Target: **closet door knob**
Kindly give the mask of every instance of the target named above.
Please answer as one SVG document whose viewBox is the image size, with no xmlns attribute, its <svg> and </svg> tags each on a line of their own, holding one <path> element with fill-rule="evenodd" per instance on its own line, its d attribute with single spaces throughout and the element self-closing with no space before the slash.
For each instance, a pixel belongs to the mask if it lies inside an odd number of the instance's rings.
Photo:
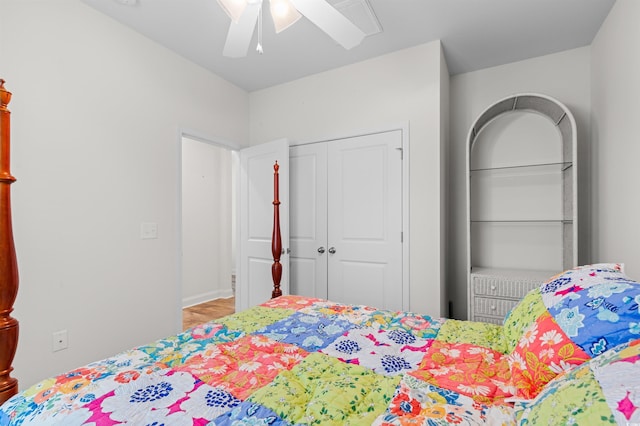
<svg viewBox="0 0 640 426">
<path fill-rule="evenodd" d="M 317 249 L 318 253 L 323 254 L 325 252 L 325 248 L 321 246 L 322 247 L 320 247 Z"/>
<path fill-rule="evenodd" d="M 332 247 L 328 249 L 328 250 L 330 254 L 334 254 L 336 251 L 335 247 Z"/>
</svg>

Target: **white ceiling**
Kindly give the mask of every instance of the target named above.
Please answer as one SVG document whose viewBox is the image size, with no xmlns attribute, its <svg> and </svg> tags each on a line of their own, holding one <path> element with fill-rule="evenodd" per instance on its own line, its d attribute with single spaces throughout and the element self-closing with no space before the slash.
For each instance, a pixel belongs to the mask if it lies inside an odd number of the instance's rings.
<svg viewBox="0 0 640 426">
<path fill-rule="evenodd" d="M 121 5 L 126 0 L 81 0 L 86 4 L 104 13 L 249 92 L 254 91 L 401 49 L 441 39 L 449 71 L 453 75 L 583 46 L 590 44 L 616 0 L 368 0 L 382 26 L 383 32 L 365 38 L 362 44 L 350 50 L 343 49 L 305 17 L 285 31 L 276 35 L 266 7 L 263 23 L 263 55 L 255 51 L 255 35 L 247 57 L 236 59 L 223 57 L 222 52 L 230 20 L 215 0 L 138 0 L 134 6 Z M 329 0 L 333 5 L 339 0 Z"/>
</svg>

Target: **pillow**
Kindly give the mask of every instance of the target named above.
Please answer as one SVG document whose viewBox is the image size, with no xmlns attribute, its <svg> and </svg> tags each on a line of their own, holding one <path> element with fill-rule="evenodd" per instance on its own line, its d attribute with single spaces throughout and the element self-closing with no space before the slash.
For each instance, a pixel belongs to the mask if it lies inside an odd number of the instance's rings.
<svg viewBox="0 0 640 426">
<path fill-rule="evenodd" d="M 551 380 L 558 375 L 589 360 L 591 358 L 563 332 L 549 312 L 545 312 L 532 323 L 526 330 L 511 354 L 507 356 L 511 374 L 510 383 L 517 397 L 530 399 L 536 396 L 545 386 Z"/>
<path fill-rule="evenodd" d="M 513 351 L 526 330 L 542 315 L 547 311 L 542 300 L 541 294 L 539 289 L 534 289 L 529 292 L 509 313 L 504 319 L 503 328 L 503 338 L 506 348 L 505 353 L 509 353 Z"/>
<path fill-rule="evenodd" d="M 535 425 L 540 424 L 619 424 L 623 425 L 640 424 L 640 339 L 617 346 L 605 354 L 589 361 L 550 382 L 535 399 L 516 401 L 514 407 L 518 423 Z"/>
<path fill-rule="evenodd" d="M 621 264 L 596 264 L 573 268 L 551 278 L 537 289 L 531 291 L 512 311 L 505 320 L 503 328 L 505 344 L 510 351 L 508 357 L 511 373 L 511 385 L 517 389 L 516 397 L 533 398 L 557 375 L 600 355 L 618 344 L 625 343 L 640 337 L 640 284 L 623 275 Z"/>
<path fill-rule="evenodd" d="M 622 265 L 615 263 L 602 263 L 580 266 L 565 271 L 552 277 L 541 285 L 539 289 L 535 289 L 529 292 L 518 305 L 513 308 L 505 318 L 503 325 L 503 330 L 507 353 L 511 352 L 519 341 L 524 331 L 533 324 L 538 317 L 548 310 L 547 308 L 554 305 L 567 297 L 571 297 L 571 292 L 589 287 L 611 279 L 626 278 L 622 271 Z"/>
<path fill-rule="evenodd" d="M 572 293 L 582 290 L 609 280 L 614 280 L 623 278 L 627 278 L 622 271 L 623 267 L 620 263 L 601 263 L 596 264 L 581 266 L 568 270 L 551 278 L 540 286 L 540 288 L 545 306 L 549 307 L 562 302 L 566 297 L 571 297 Z"/>
</svg>

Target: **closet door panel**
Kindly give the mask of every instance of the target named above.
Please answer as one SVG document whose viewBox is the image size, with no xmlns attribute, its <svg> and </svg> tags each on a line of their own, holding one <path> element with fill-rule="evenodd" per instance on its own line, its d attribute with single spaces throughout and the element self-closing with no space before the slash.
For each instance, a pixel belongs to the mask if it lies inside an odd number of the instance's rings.
<svg viewBox="0 0 640 426">
<path fill-rule="evenodd" d="M 402 180 L 401 135 L 400 130 L 334 141 L 328 144 L 328 203 L 331 213 L 328 218 L 328 247 L 335 253 L 328 253 L 328 296 L 331 300 L 347 303 L 362 303 L 386 309 L 402 309 L 402 244 L 401 240 L 402 222 Z"/>
<path fill-rule="evenodd" d="M 326 143 L 319 143 L 290 147 L 290 165 L 292 178 L 290 182 L 291 206 L 291 211 L 296 213 L 290 216 L 290 240 L 291 294 L 322 298 L 327 298 L 327 155 L 327 148 Z"/>
</svg>

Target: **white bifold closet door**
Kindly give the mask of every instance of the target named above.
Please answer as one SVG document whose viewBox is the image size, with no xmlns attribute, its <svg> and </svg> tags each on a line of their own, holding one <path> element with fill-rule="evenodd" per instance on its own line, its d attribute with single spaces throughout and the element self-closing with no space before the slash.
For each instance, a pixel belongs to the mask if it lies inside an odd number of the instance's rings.
<svg viewBox="0 0 640 426">
<path fill-rule="evenodd" d="M 402 309 L 402 136 L 399 130 L 318 143 L 296 146 L 290 148 L 290 195 L 291 293 L 330 299 L 334 302 L 364 304 L 384 309 Z"/>
</svg>

